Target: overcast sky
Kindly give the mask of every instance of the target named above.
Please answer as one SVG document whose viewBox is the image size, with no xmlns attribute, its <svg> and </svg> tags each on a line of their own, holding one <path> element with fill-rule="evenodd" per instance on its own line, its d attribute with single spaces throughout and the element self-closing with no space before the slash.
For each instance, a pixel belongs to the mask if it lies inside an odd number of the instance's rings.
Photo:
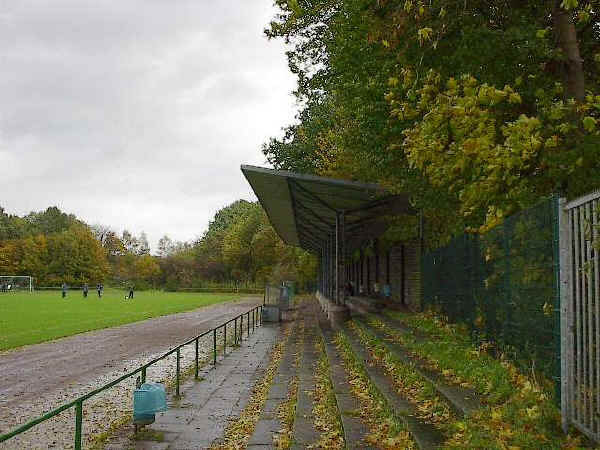
<svg viewBox="0 0 600 450">
<path fill-rule="evenodd" d="M 273 0 L 51 0 L 0 0 L 0 204 L 10 213 L 22 214 L 55 205 L 91 224 L 99 223 L 138 233 L 146 231 L 153 247 L 165 232 L 175 239 L 186 241 L 202 234 L 215 211 L 239 198 L 255 199 L 238 166 L 243 163 L 265 165 L 260 146 L 293 120 L 295 79 L 288 70 L 282 42 L 266 40 L 262 32 L 274 14 Z"/>
</svg>

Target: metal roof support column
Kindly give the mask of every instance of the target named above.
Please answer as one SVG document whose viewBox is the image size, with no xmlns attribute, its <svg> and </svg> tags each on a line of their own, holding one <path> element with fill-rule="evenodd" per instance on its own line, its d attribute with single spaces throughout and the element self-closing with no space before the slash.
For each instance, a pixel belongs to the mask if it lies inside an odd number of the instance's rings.
<svg viewBox="0 0 600 450">
<path fill-rule="evenodd" d="M 335 236 L 333 233 L 330 237 L 330 242 L 329 275 L 329 298 L 334 302 L 336 301 L 335 294 Z"/>
<path fill-rule="evenodd" d="M 345 251 L 344 247 L 345 241 L 344 225 L 345 219 L 345 214 L 343 211 L 336 214 L 336 303 L 340 305 L 345 304 L 345 290 L 346 282 L 345 259 Z"/>
<path fill-rule="evenodd" d="M 322 293 L 322 282 L 323 276 L 322 278 L 323 270 L 323 250 L 322 247 L 319 253 L 319 273 L 317 287 L 317 291 Z"/>
<path fill-rule="evenodd" d="M 330 284 L 330 280 L 331 252 L 331 246 L 330 237 L 328 236 L 326 244 L 326 289 L 325 294 L 328 299 L 331 299 Z"/>
<path fill-rule="evenodd" d="M 327 290 L 328 260 L 328 248 L 329 244 L 327 239 L 325 243 L 323 250 L 323 289 L 322 293 L 326 298 L 327 296 Z"/>
</svg>

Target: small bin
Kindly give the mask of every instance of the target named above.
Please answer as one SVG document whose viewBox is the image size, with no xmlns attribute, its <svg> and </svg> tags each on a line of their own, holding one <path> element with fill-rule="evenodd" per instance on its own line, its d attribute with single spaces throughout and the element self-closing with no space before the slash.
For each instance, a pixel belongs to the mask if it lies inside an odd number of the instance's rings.
<svg viewBox="0 0 600 450">
<path fill-rule="evenodd" d="M 165 387 L 159 383 L 144 383 L 139 388 L 134 391 L 134 423 L 140 425 L 146 425 L 154 422 L 155 418 L 155 413 L 167 410 L 166 395 Z"/>
<path fill-rule="evenodd" d="M 281 288 L 281 292 L 279 300 L 279 304 L 280 310 L 285 311 L 286 311 L 290 309 L 290 300 L 288 287 L 284 286 Z"/>
</svg>

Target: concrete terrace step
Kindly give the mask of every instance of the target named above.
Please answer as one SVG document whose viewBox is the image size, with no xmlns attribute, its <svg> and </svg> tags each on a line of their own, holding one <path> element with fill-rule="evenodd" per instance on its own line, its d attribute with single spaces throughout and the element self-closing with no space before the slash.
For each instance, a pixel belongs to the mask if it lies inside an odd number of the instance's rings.
<svg viewBox="0 0 600 450">
<path fill-rule="evenodd" d="M 343 429 L 346 446 L 349 450 L 370 449 L 374 449 L 365 443 L 365 437 L 369 434 L 369 430 L 366 424 L 361 421 L 357 415 L 360 406 L 359 402 L 351 392 L 342 360 L 337 350 L 334 340 L 335 333 L 326 319 L 321 316 L 319 323 L 330 368 L 330 377 L 332 382 L 338 410 L 340 415 Z"/>
<path fill-rule="evenodd" d="M 385 399 L 388 405 L 394 412 L 397 418 L 404 422 L 416 443 L 420 449 L 434 449 L 439 447 L 444 440 L 442 433 L 431 424 L 425 422 L 417 417 L 417 412 L 413 405 L 406 399 L 398 394 L 393 385 L 393 383 L 381 368 L 377 366 L 371 366 L 366 362 L 372 359 L 369 353 L 352 330 L 345 326 L 343 330 L 347 337 L 353 351 L 358 358 L 360 360 L 371 381 Z"/>
<path fill-rule="evenodd" d="M 284 354 L 269 390 L 265 404 L 255 428 L 246 448 L 254 450 L 259 449 L 274 448 L 274 440 L 280 432 L 283 426 L 278 415 L 279 406 L 287 400 L 291 381 L 296 374 L 295 362 L 297 354 L 300 349 L 299 342 L 302 336 L 299 332 L 299 322 L 294 322 L 291 326 L 293 327 L 288 344 L 285 347 Z"/>
<path fill-rule="evenodd" d="M 373 317 L 377 318 L 395 330 L 411 336 L 418 342 L 422 342 L 431 339 L 427 335 L 418 330 L 411 328 L 405 324 L 401 321 L 393 318 L 386 314 L 374 314 Z"/>
<path fill-rule="evenodd" d="M 376 313 L 380 312 L 384 305 L 382 301 L 378 299 L 356 296 L 346 298 L 346 305 L 351 311 L 352 315 L 363 315 L 371 313 Z"/>
<path fill-rule="evenodd" d="M 304 328 L 303 351 L 300 366 L 298 369 L 298 386 L 296 410 L 295 414 L 293 436 L 293 449 L 302 449 L 317 442 L 320 436 L 319 432 L 314 428 L 313 404 L 313 395 L 316 382 L 315 378 L 316 368 L 316 363 L 319 357 L 315 345 L 317 342 L 317 330 L 316 326 L 317 320 L 315 308 L 307 307 L 303 312 Z"/>
<path fill-rule="evenodd" d="M 432 384 L 440 395 L 445 398 L 456 414 L 460 416 L 468 415 L 482 408 L 483 406 L 477 393 L 472 389 L 448 383 L 441 374 L 429 368 L 425 361 L 409 353 L 401 344 L 391 341 L 389 336 L 364 321 L 359 319 L 355 319 L 366 331 L 378 339 L 386 348 L 392 354 L 402 361 L 411 364 L 420 375 Z M 394 329 L 394 324 L 380 317 L 380 319 Z"/>
</svg>

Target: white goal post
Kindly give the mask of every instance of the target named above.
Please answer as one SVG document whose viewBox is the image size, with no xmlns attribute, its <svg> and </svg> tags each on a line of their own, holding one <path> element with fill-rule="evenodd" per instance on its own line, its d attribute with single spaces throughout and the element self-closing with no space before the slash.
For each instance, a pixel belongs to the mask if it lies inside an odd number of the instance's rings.
<svg viewBox="0 0 600 450">
<path fill-rule="evenodd" d="M 0 293 L 4 292 L 8 292 L 19 289 L 22 290 L 27 290 L 33 293 L 33 276 L 4 275 L 0 275 Z"/>
</svg>

